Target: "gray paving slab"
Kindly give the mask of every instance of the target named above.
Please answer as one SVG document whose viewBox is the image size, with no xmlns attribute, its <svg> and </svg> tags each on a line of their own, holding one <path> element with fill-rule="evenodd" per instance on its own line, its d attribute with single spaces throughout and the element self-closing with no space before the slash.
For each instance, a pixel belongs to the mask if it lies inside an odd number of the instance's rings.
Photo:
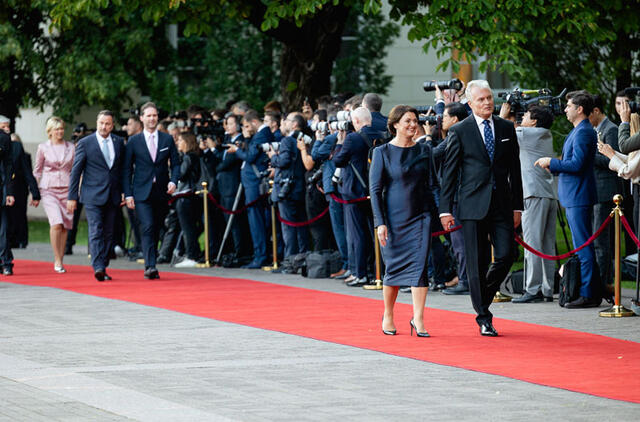
<svg viewBox="0 0 640 422">
<path fill-rule="evenodd" d="M 250 421 L 329 420 L 502 420 L 506 421 L 553 420 L 599 421 L 614 416 L 627 420 L 636 420 L 640 405 L 606 399 L 501 377 L 396 356 L 129 303 L 49 288 L 1 283 L 0 294 L 0 420 L 187 421 L 232 420 Z M 563 310 L 555 303 L 526 305 L 505 304 L 491 307 L 497 317 L 538 323 L 640 341 L 640 318 L 614 319 L 599 318 L 594 310 Z M 189 273 L 242 278 L 380 299 L 380 293 L 348 288 L 334 280 L 314 280 L 247 270 L 205 269 Z M 430 293 L 427 306 L 471 313 L 469 297 L 453 297 Z M 32 245 L 26 250 L 14 251 L 17 259 L 50 260 L 48 245 Z M 116 259 L 113 267 L 141 269 L 140 265 Z M 74 255 L 65 262 L 87 265 L 86 256 Z M 176 270 L 160 266 L 164 278 Z M 593 369 L 606 378 L 606 367 Z M 409 294 L 399 298 L 409 304 Z"/>
</svg>

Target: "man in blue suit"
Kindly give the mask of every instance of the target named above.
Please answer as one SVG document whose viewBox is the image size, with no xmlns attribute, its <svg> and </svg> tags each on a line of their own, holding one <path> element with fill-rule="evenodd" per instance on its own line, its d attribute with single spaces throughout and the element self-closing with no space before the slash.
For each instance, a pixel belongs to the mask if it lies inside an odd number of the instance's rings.
<svg viewBox="0 0 640 422">
<path fill-rule="evenodd" d="M 168 201 L 171 194 L 175 192 L 180 173 L 180 163 L 178 153 L 172 136 L 168 134 L 157 130 L 158 118 L 158 112 L 155 103 L 147 102 L 141 108 L 141 118 L 144 128 L 143 132 L 135 135 L 130 138 L 126 146 L 123 167 L 123 177 L 122 184 L 127 207 L 135 210 L 141 228 L 142 246 L 145 264 L 144 277 L 148 279 L 159 278 L 156 261 L 159 231 L 169 210 Z M 169 177 L 169 163 L 171 170 Z"/>
<path fill-rule="evenodd" d="M 122 161 L 124 154 L 124 144 L 123 139 L 111 134 L 114 124 L 114 113 L 108 110 L 99 111 L 97 119 L 97 129 L 95 133 L 81 139 L 76 146 L 75 155 L 71 174 L 67 205 L 67 209 L 71 212 L 76 211 L 78 198 L 83 205 L 87 217 L 89 233 L 89 249 L 95 278 L 100 282 L 112 279 L 106 272 L 109 262 L 109 256 L 113 248 L 113 239 L 115 220 L 122 198 L 121 177 Z M 79 190 L 81 178 L 83 184 Z"/>
<path fill-rule="evenodd" d="M 595 155 L 597 147 L 597 135 L 587 118 L 592 112 L 594 104 L 592 96 L 585 91 L 575 91 L 567 94 L 567 104 L 565 111 L 568 120 L 574 125 L 574 129 L 570 132 L 565 141 L 563 148 L 562 159 L 543 157 L 537 160 L 535 164 L 552 172 L 559 175 L 558 194 L 561 205 L 565 207 L 567 219 L 571 231 L 574 248 L 583 245 L 591 235 L 592 214 L 593 206 L 597 201 L 596 184 L 594 170 Z M 598 277 L 594 270 L 595 254 L 592 244 L 577 253 L 581 264 L 581 286 L 579 298 L 565 305 L 566 308 L 576 308 L 597 307 L 601 302 L 601 289 L 596 285 Z"/>
<path fill-rule="evenodd" d="M 248 110 L 243 117 L 243 135 L 246 140 L 244 149 L 231 144 L 226 153 L 235 153 L 243 162 L 241 170 L 241 182 L 245 190 L 245 199 L 247 205 L 261 197 L 260 188 L 261 173 L 266 170 L 269 160 L 264 151 L 263 145 L 274 143 L 274 137 L 270 129 L 262 120 L 255 110 Z M 257 269 L 268 263 L 266 245 L 268 239 L 269 217 L 266 199 L 262 199 L 247 209 L 253 245 L 253 260 L 242 268 Z"/>
<path fill-rule="evenodd" d="M 381 114 L 382 100 L 380 96 L 374 93 L 368 93 L 364 95 L 361 106 L 366 108 L 370 111 L 372 120 L 371 123 L 371 127 L 375 130 L 380 132 L 386 135 L 388 132 L 387 124 L 388 118 Z"/>
</svg>

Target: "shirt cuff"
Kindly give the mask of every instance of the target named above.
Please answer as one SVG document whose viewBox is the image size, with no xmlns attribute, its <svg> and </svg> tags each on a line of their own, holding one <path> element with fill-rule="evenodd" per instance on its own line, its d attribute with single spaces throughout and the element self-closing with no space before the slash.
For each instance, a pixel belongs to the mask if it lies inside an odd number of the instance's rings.
<svg viewBox="0 0 640 422">
<path fill-rule="evenodd" d="M 447 216 L 452 216 L 452 214 L 450 213 L 441 213 L 440 215 L 439 213 L 439 218 L 441 218 Z"/>
</svg>

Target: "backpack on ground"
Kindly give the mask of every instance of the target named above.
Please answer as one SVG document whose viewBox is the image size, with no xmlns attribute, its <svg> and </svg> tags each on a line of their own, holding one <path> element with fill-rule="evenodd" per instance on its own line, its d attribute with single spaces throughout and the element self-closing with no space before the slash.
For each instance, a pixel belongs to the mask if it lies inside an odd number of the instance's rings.
<svg viewBox="0 0 640 422">
<path fill-rule="evenodd" d="M 560 271 L 562 275 L 561 276 L 559 288 L 559 297 L 558 301 L 560 306 L 564 307 L 566 303 L 576 300 L 580 295 L 581 280 L 580 263 L 578 256 L 574 255 L 562 266 Z"/>
</svg>

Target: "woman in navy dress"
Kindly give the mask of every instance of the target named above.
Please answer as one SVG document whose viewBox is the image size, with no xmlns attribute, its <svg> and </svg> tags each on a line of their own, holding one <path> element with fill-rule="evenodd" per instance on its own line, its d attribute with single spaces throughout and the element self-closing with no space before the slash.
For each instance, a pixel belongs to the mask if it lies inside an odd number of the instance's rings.
<svg viewBox="0 0 640 422">
<path fill-rule="evenodd" d="M 430 231 L 431 213 L 435 208 L 431 187 L 431 156 L 429 147 L 412 141 L 418 126 L 418 112 L 410 106 L 398 105 L 391 110 L 388 119 L 388 130 L 395 136 L 391 141 L 374 149 L 370 172 L 370 193 L 375 226 L 386 268 L 383 280 L 384 314 L 381 327 L 385 335 L 396 335 L 393 310 L 400 286 L 411 286 L 413 305 L 413 318 L 410 322 L 412 335 L 414 328 L 420 338 L 429 336 L 424 326 L 423 316 L 428 287 L 428 277 L 427 266 L 430 242 Z"/>
</svg>

